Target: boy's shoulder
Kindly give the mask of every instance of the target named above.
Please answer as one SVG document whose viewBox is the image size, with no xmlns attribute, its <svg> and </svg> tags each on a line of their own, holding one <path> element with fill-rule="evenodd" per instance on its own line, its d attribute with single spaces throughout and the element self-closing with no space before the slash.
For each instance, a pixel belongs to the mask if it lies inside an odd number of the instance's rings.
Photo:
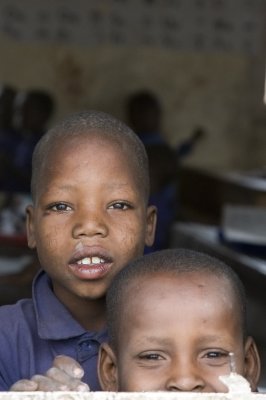
<svg viewBox="0 0 266 400">
<path fill-rule="evenodd" d="M 38 343 L 36 317 L 33 302 L 31 299 L 23 299 L 12 305 L 4 305 L 0 307 L 0 346 L 1 350 L 0 367 L 0 391 L 9 389 L 8 388 L 16 381 L 30 375 L 32 367 L 35 361 L 34 356 L 34 343 Z"/>
<path fill-rule="evenodd" d="M 36 319 L 35 314 L 33 303 L 32 299 L 21 299 L 17 303 L 9 305 L 4 305 L 0 306 L 0 332 L 7 329 L 8 326 L 11 330 L 10 333 L 20 326 L 20 330 L 22 325 L 28 325 L 34 323 Z"/>
</svg>

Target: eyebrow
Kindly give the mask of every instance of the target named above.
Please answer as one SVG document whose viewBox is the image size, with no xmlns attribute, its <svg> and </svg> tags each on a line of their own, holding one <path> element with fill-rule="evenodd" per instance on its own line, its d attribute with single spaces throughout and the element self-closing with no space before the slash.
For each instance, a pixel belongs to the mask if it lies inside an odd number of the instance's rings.
<svg viewBox="0 0 266 400">
<path fill-rule="evenodd" d="M 224 339 L 224 335 L 208 335 L 201 337 L 198 341 L 197 340 L 198 344 L 203 344 L 201 345 L 208 343 L 214 343 L 215 341 L 215 345 L 219 344 L 218 342 L 222 341 Z"/>
<path fill-rule="evenodd" d="M 146 340 L 144 341 L 150 341 L 148 342 L 164 345 L 170 345 L 172 341 L 166 338 L 164 338 L 153 336 L 147 336 L 143 338 Z"/>
<path fill-rule="evenodd" d="M 62 185 L 58 186 L 58 189 L 63 190 L 68 190 L 66 191 L 70 190 L 73 190 L 74 186 L 75 185 L 68 184 L 64 184 L 66 185 Z"/>
<path fill-rule="evenodd" d="M 132 185 L 128 182 L 122 183 L 112 182 L 112 181 L 105 185 L 106 187 L 111 189 L 115 187 L 116 188 L 118 189 L 126 187 L 132 187 Z M 75 184 L 63 184 L 58 186 L 58 189 L 63 190 L 71 190 L 75 189 L 76 191 Z"/>
<path fill-rule="evenodd" d="M 223 340 L 224 336 L 222 335 L 208 335 L 201 337 L 197 340 L 197 344 L 202 345 L 206 345 L 206 344 L 210 345 L 211 344 L 212 346 L 212 343 L 216 345 L 220 345 L 219 341 L 220 342 Z M 170 345 L 172 341 L 171 339 L 158 337 L 154 336 L 148 336 L 144 337 L 144 340 L 153 343 L 165 345 Z"/>
</svg>

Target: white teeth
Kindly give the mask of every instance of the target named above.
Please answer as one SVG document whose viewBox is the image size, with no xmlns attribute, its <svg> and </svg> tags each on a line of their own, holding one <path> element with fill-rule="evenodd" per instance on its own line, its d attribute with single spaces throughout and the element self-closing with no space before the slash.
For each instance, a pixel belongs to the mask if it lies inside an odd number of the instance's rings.
<svg viewBox="0 0 266 400">
<path fill-rule="evenodd" d="M 86 264 L 91 264 L 91 258 L 90 257 L 86 257 L 82 259 L 77 262 L 77 263 L 81 265 Z"/>
<path fill-rule="evenodd" d="M 102 258 L 95 256 L 91 257 L 86 257 L 78 261 L 77 260 L 77 264 L 81 265 L 96 264 L 104 263 L 104 260 Z"/>
<path fill-rule="evenodd" d="M 93 257 L 91 258 L 92 264 L 97 264 L 101 263 L 101 259 L 98 257 Z"/>
</svg>

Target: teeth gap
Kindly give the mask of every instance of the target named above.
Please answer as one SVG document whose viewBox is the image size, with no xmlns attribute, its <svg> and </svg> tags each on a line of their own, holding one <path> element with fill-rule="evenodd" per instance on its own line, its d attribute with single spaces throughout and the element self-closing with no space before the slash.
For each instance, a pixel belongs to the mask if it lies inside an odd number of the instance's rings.
<svg viewBox="0 0 266 400">
<path fill-rule="evenodd" d="M 85 257 L 82 259 L 77 261 L 77 264 L 82 265 L 91 265 L 91 264 L 95 265 L 104 263 L 104 259 L 101 258 L 97 256 L 93 256 L 91 257 Z"/>
</svg>

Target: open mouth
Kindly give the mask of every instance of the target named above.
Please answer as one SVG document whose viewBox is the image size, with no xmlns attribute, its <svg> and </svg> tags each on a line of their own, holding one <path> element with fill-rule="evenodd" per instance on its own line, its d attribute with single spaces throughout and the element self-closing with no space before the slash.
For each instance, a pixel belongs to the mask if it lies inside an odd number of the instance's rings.
<svg viewBox="0 0 266 400">
<path fill-rule="evenodd" d="M 78 252 L 70 261 L 69 266 L 74 274 L 76 276 L 81 279 L 89 280 L 98 279 L 102 278 L 110 269 L 113 263 L 112 258 L 108 255 L 98 251 L 93 254 L 92 251 L 87 251 L 86 255 L 84 250 L 83 252 Z"/>
</svg>

